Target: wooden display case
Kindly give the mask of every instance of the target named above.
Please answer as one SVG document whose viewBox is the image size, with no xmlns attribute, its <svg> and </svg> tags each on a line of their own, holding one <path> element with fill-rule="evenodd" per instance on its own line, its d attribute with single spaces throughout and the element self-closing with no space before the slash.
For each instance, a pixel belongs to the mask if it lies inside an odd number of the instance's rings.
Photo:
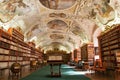
<svg viewBox="0 0 120 80">
<path fill-rule="evenodd" d="M 120 50 L 120 25 L 118 25 L 108 31 L 102 34 L 98 37 L 99 43 L 100 54 L 101 53 L 100 55 L 102 62 L 103 65 L 106 65 L 106 68 L 114 69 L 116 67 L 114 66 L 119 66 L 120 68 L 120 63 L 118 62 L 119 58 L 119 54 L 115 54 Z"/>
</svg>

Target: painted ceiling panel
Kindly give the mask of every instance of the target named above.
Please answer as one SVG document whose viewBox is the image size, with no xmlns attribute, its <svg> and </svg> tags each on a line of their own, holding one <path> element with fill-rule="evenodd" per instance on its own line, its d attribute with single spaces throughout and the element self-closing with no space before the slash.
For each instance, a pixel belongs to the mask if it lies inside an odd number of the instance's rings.
<svg viewBox="0 0 120 80">
<path fill-rule="evenodd" d="M 48 22 L 47 27 L 51 29 L 62 30 L 66 29 L 68 27 L 66 23 L 64 21 L 58 20 L 55 20 Z"/>
<path fill-rule="evenodd" d="M 64 39 L 64 35 L 56 34 L 51 34 L 50 37 L 52 39 Z"/>
<path fill-rule="evenodd" d="M 38 0 L 42 3 L 41 4 L 48 8 L 58 10 L 65 9 L 70 7 L 75 4 L 76 0 Z"/>
</svg>

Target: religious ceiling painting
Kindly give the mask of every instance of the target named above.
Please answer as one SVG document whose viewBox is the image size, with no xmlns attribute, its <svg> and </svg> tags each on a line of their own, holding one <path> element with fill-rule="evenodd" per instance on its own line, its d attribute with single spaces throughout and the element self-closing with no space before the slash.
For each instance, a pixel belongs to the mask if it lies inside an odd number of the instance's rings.
<svg viewBox="0 0 120 80">
<path fill-rule="evenodd" d="M 74 26 L 71 30 L 74 35 L 81 37 L 81 39 L 87 39 L 87 36 L 84 30 L 81 28 L 77 26 Z"/>
<path fill-rule="evenodd" d="M 14 18 L 14 16 L 21 14 L 19 13 L 21 12 L 17 12 L 19 8 L 20 10 L 21 7 L 26 8 L 27 5 L 22 1 L 24 0 L 2 0 L 4 1 L 0 2 L 0 21 L 4 23 L 9 21 Z"/>
<path fill-rule="evenodd" d="M 68 8 L 74 5 L 76 1 L 77 0 L 39 0 L 43 6 L 44 5 L 46 7 L 51 9 L 60 10 Z"/>
<path fill-rule="evenodd" d="M 114 10 L 108 3 L 108 1 L 104 1 L 102 0 L 100 3 L 94 4 L 97 12 L 98 13 L 97 16 L 98 20 L 103 24 L 107 24 L 109 21 L 114 20 L 115 16 L 115 14 Z"/>
<path fill-rule="evenodd" d="M 50 37 L 52 39 L 64 39 L 64 36 L 61 34 L 51 34 Z"/>
<path fill-rule="evenodd" d="M 76 26 L 76 28 L 75 26 L 72 30 L 72 33 L 76 34 L 74 35 L 79 35 L 81 32 L 80 28 Z"/>
<path fill-rule="evenodd" d="M 47 26 L 49 27 L 47 28 L 58 30 L 63 30 L 67 28 L 68 27 L 66 23 L 64 21 L 60 20 L 55 20 L 48 22 Z"/>
<path fill-rule="evenodd" d="M 27 38 L 32 38 L 30 37 L 37 36 L 39 32 L 39 34 L 43 31 L 41 30 L 40 29 L 38 23 L 37 25 L 33 25 L 35 26 L 31 28 L 26 34 Z"/>
</svg>

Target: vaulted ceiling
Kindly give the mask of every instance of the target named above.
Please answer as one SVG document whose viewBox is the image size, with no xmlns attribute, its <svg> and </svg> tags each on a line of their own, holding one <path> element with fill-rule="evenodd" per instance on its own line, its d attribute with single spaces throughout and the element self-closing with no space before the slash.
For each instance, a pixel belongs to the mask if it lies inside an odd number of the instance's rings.
<svg viewBox="0 0 120 80">
<path fill-rule="evenodd" d="M 120 22 L 120 0 L 0 0 L 0 25 L 6 30 L 10 27 L 20 27 L 25 37 L 26 42 L 30 41 L 34 41 L 36 43 L 36 47 L 40 46 L 40 47 L 46 51 L 49 50 L 56 48 L 70 52 L 76 48 L 78 48 L 84 43 L 89 42 L 93 42 L 96 44 L 97 37 L 104 28 L 108 25 L 110 26 L 114 24 L 119 24 Z"/>
</svg>

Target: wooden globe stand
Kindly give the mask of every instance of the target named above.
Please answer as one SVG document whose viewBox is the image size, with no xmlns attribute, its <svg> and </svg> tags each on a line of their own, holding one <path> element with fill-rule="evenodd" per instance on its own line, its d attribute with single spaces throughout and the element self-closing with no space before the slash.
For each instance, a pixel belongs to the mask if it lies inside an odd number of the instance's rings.
<svg viewBox="0 0 120 80">
<path fill-rule="evenodd" d="M 30 61 L 30 70 L 36 70 L 37 68 L 37 61 Z"/>
<path fill-rule="evenodd" d="M 12 80 L 10 79 L 15 80 L 17 80 L 15 79 L 19 80 L 19 79 L 21 76 L 21 65 L 18 63 L 13 63 L 10 68 L 9 73 L 9 75 L 8 80 Z"/>
</svg>

